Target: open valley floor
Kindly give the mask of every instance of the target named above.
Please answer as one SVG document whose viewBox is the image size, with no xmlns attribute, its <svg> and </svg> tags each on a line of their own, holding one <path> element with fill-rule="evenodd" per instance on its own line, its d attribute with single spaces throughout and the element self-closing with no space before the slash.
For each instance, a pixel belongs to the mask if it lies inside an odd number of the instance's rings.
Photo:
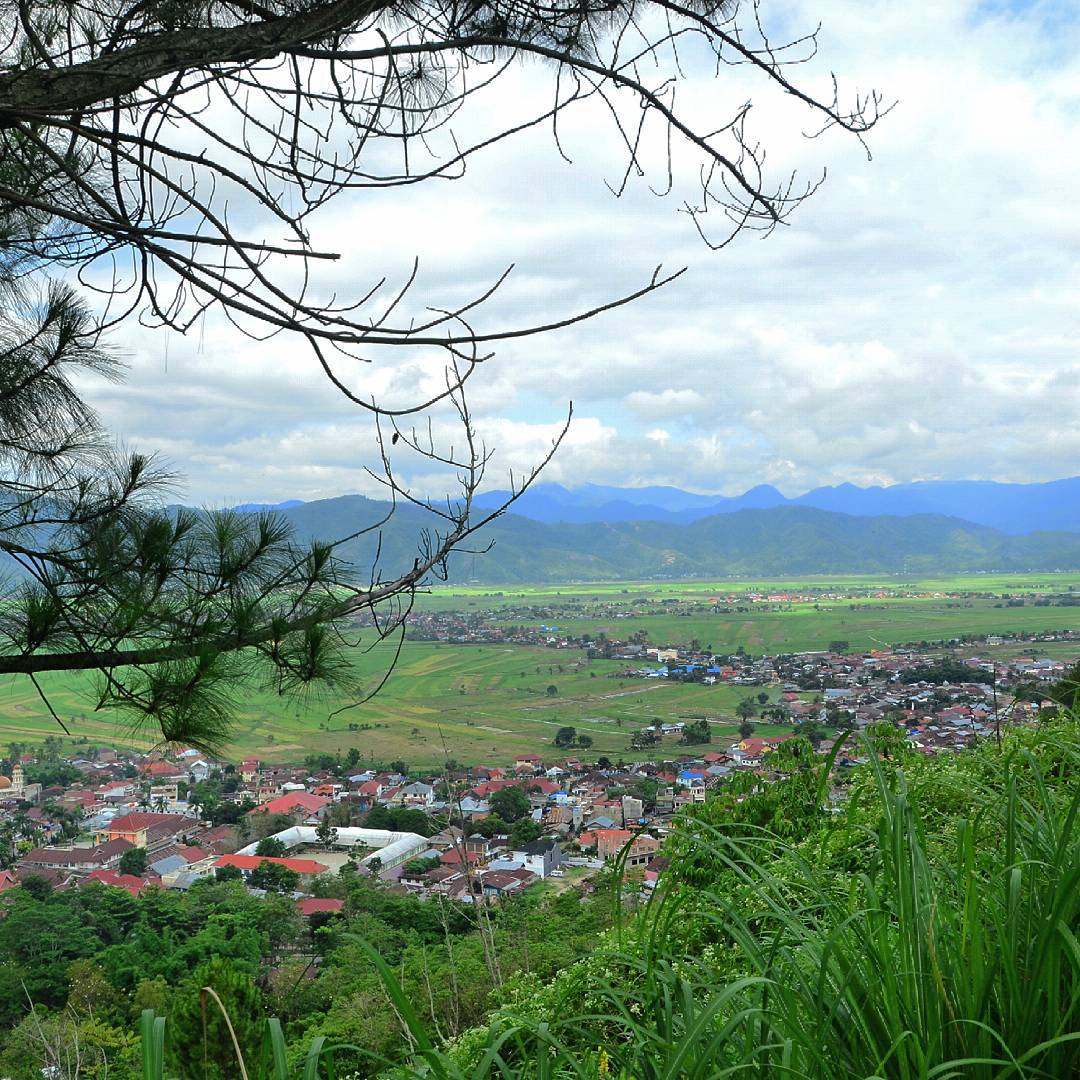
<svg viewBox="0 0 1080 1080">
<path fill-rule="evenodd" d="M 356 746 L 368 762 L 404 759 L 415 765 L 435 765 L 449 757 L 462 762 L 505 762 L 524 752 L 544 752 L 561 726 L 571 726 L 592 740 L 590 753 L 633 760 L 670 755 L 672 747 L 632 748 L 632 732 L 651 723 L 708 719 L 718 742 L 737 733 L 735 710 L 751 689 L 777 704 L 780 684 L 747 686 L 740 682 L 634 678 L 625 673 L 642 665 L 608 643 L 636 643 L 643 662 L 649 649 L 674 650 L 680 658 L 745 654 L 753 658 L 828 650 L 839 642 L 852 653 L 910 647 L 922 655 L 954 654 L 1007 662 L 1016 657 L 1054 658 L 1066 663 L 1080 656 L 1080 573 L 958 576 L 939 579 L 868 577 L 757 581 L 675 581 L 526 588 L 439 588 L 420 595 L 399 657 L 385 685 L 372 700 L 352 707 L 381 681 L 397 650 L 389 643 L 374 643 L 373 627 L 358 626 L 361 647 L 350 652 L 355 682 L 348 695 L 285 697 L 253 685 L 237 696 L 235 736 L 227 752 L 286 762 L 312 752 L 343 753 Z M 114 714 L 94 711 L 93 686 L 83 677 L 42 676 L 40 682 L 74 735 L 91 741 L 148 743 Z M 0 723 L 9 737 L 31 742 L 57 733 L 57 725 L 31 683 L 11 679 L 0 701 Z M 758 719 L 759 735 L 775 734 L 788 728 Z"/>
</svg>

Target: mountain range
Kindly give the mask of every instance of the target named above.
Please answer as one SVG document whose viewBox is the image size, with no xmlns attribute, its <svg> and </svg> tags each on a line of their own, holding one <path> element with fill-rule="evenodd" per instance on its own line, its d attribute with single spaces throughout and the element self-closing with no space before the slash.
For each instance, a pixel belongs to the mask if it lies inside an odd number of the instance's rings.
<svg viewBox="0 0 1080 1080">
<path fill-rule="evenodd" d="M 737 496 L 702 495 L 662 486 L 631 488 L 586 484 L 570 489 L 557 484 L 539 483 L 530 488 L 513 506 L 516 514 L 547 523 L 580 523 L 634 521 L 653 521 L 685 524 L 711 516 L 748 509 L 768 509 L 784 506 L 803 506 L 857 516 L 941 514 L 990 527 L 1015 536 L 1042 530 L 1080 531 L 1080 476 L 1042 483 L 1020 484 L 985 481 L 926 481 L 864 488 L 851 484 L 821 487 L 790 499 L 770 485 L 759 485 Z M 507 491 L 492 491 L 477 497 L 479 507 L 497 507 L 509 496 Z"/>
<path fill-rule="evenodd" d="M 1041 531 L 1019 537 L 981 524 L 939 514 L 859 516 L 797 505 L 736 509 L 687 522 L 634 520 L 549 524 L 509 512 L 493 522 L 469 545 L 474 549 L 492 545 L 485 554 L 455 553 L 449 561 L 449 581 L 497 585 L 598 580 L 840 573 L 936 573 L 970 571 L 1024 571 L 1080 568 L 1080 533 Z M 401 506 L 378 535 L 362 536 L 343 544 L 338 552 L 366 576 L 379 544 L 379 563 L 384 579 L 411 568 L 421 530 L 433 527 L 434 519 L 413 506 Z M 288 506 L 278 512 L 292 523 L 298 537 L 328 539 L 348 535 L 382 517 L 390 506 L 357 495 Z"/>
</svg>

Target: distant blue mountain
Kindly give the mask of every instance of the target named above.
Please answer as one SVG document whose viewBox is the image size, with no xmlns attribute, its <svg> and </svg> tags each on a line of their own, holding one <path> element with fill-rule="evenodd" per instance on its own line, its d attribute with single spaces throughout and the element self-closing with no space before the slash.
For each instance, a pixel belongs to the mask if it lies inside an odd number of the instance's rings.
<svg viewBox="0 0 1080 1080">
<path fill-rule="evenodd" d="M 634 521 L 662 521 L 685 524 L 719 513 L 729 513 L 744 509 L 769 509 L 790 502 L 776 489 L 768 485 L 759 485 L 736 497 L 695 494 L 671 487 L 622 488 L 591 484 L 572 489 L 556 484 L 533 485 L 513 506 L 513 512 L 522 516 L 549 523 L 580 523 Z M 481 494 L 473 501 L 481 509 L 492 509 L 502 504 L 509 495 L 505 490 Z"/>
<path fill-rule="evenodd" d="M 860 488 L 850 484 L 816 489 L 791 501 L 795 504 L 863 516 L 888 514 L 904 516 L 925 513 L 947 514 L 992 527 L 1013 535 L 1025 534 L 1039 530 L 1080 531 L 1080 476 L 1042 483 L 1022 484 L 985 481 L 926 481 L 883 487 Z"/>
<path fill-rule="evenodd" d="M 446 569 L 449 581 L 493 584 L 647 579 L 660 578 L 837 573 L 933 573 L 1080 569 L 1080 532 L 1045 532 L 1011 537 L 997 530 L 939 514 L 854 516 L 802 506 L 783 506 L 715 514 L 687 524 L 642 520 L 595 523 L 540 523 L 509 512 L 489 524 L 479 536 L 480 545 L 492 545 L 485 554 L 451 553 Z M 392 506 L 353 495 L 306 503 L 283 512 L 300 540 L 354 536 L 337 550 L 366 581 L 374 558 L 384 576 L 394 576 L 412 566 L 423 529 L 431 529 L 431 516 L 408 504 L 389 514 Z M 363 526 L 388 519 L 378 532 L 359 533 Z"/>
<path fill-rule="evenodd" d="M 540 483 L 529 489 L 513 506 L 513 513 L 546 523 L 612 523 L 626 521 L 652 521 L 685 524 L 715 515 L 747 509 L 767 509 L 783 506 L 803 506 L 856 516 L 940 514 L 959 518 L 1018 536 L 1038 531 L 1080 531 L 1080 476 L 1042 483 L 1018 484 L 983 481 L 928 481 L 863 488 L 850 484 L 818 488 L 789 500 L 771 485 L 759 485 L 738 496 L 703 495 L 663 486 L 628 488 L 589 484 L 570 489 L 557 484 Z M 504 490 L 481 494 L 475 501 L 480 508 L 495 508 L 509 496 Z"/>
<path fill-rule="evenodd" d="M 284 510 L 303 505 L 303 500 L 291 499 L 274 504 L 262 503 L 241 503 L 229 509 L 247 513 L 274 510 Z"/>
</svg>

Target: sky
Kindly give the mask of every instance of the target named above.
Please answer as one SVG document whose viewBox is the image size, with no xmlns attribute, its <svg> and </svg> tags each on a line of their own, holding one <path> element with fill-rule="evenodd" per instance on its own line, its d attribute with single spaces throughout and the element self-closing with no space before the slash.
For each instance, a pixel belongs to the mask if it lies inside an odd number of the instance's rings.
<svg viewBox="0 0 1080 1080">
<path fill-rule="evenodd" d="M 746 232 L 720 251 L 709 251 L 680 207 L 693 194 L 699 160 L 677 148 L 671 195 L 653 194 L 666 184 L 663 142 L 656 132 L 647 141 L 648 174 L 613 196 L 626 162 L 608 114 L 586 106 L 563 116 L 561 157 L 548 129 L 526 134 L 473 161 L 462 180 L 341 198 L 311 223 L 315 244 L 342 252 L 340 262 L 319 270 L 319 288 L 355 296 L 381 275 L 400 283 L 417 257 L 421 274 L 405 305 L 414 314 L 480 294 L 509 264 L 516 270 L 475 318 L 483 331 L 557 319 L 641 287 L 657 265 L 687 271 L 658 293 L 569 329 L 499 345 L 468 385 L 476 431 L 492 451 L 485 487 L 500 487 L 544 456 L 573 401 L 574 422 L 542 478 L 565 484 L 669 485 L 730 495 L 769 482 L 791 496 L 825 483 L 887 484 L 925 479 L 1046 480 L 1080 474 L 1080 16 L 1068 4 L 988 4 L 943 0 L 917 7 L 874 0 L 764 0 L 761 14 L 777 39 L 821 26 L 818 57 L 790 74 L 806 90 L 827 93 L 835 71 L 842 99 L 874 88 L 895 105 L 866 139 L 869 150 L 839 131 L 808 141 L 813 118 L 742 68 L 714 73 L 690 54 L 677 101 L 693 123 L 713 127 L 752 97 L 747 129 L 767 151 L 770 175 L 827 180 L 768 238 Z M 381 493 L 365 469 L 376 463 L 371 419 L 332 388 L 302 345 L 282 337 L 256 344 L 212 315 L 187 335 L 124 326 L 114 336 L 130 367 L 123 385 L 86 388 L 107 426 L 129 445 L 157 452 L 184 480 L 179 496 L 206 505 Z M 551 72 L 536 63 L 518 65 L 460 121 L 463 136 L 490 131 L 551 96 Z M 439 365 L 421 353 L 350 364 L 342 371 L 357 393 L 397 404 L 439 382 Z M 448 469 L 399 454 L 402 482 L 429 496 L 453 488 Z M 461 445 L 453 416 L 444 410 L 431 417 L 436 438 Z"/>
</svg>

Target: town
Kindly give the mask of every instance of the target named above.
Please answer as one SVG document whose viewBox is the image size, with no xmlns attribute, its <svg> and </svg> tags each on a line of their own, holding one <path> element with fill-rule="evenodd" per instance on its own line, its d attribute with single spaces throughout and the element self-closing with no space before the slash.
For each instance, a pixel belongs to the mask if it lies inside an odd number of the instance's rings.
<svg viewBox="0 0 1080 1080">
<path fill-rule="evenodd" d="M 420 898 L 439 895 L 471 904 L 492 903 L 544 883 L 588 887 L 590 875 L 615 860 L 648 890 L 665 864 L 663 844 L 680 809 L 702 804 L 727 791 L 736 776 L 766 785 L 784 774 L 782 745 L 804 737 L 818 755 L 835 754 L 833 799 L 843 799 L 843 772 L 864 759 L 865 747 L 849 733 L 890 731 L 913 754 L 949 753 L 1001 735 L 1002 727 L 1028 724 L 1054 705 L 1044 690 L 1067 673 L 1065 661 L 1028 655 L 1001 661 L 976 652 L 930 656 L 914 648 L 855 652 L 837 640 L 830 651 L 773 656 L 727 655 L 607 639 L 573 644 L 628 663 L 618 677 L 738 685 L 748 689 L 734 717 L 660 718 L 629 733 L 626 757 L 585 759 L 591 740 L 568 725 L 557 729 L 548 745 L 504 763 L 463 763 L 448 758 L 441 769 L 415 771 L 404 760 L 371 767 L 354 747 L 344 755 L 315 754 L 298 763 L 220 760 L 191 748 L 152 753 L 78 744 L 71 751 L 54 735 L 36 750 L 12 743 L 0 782 L 0 892 L 37 877 L 58 890 L 99 882 L 139 895 L 148 888 L 187 890 L 203 878 L 242 880 L 254 893 L 289 893 L 302 915 L 327 917 L 343 908 L 333 880 L 356 873 Z M 558 649 L 570 643 L 549 627 L 547 642 Z M 735 739 L 719 734 L 738 723 Z"/>
</svg>

